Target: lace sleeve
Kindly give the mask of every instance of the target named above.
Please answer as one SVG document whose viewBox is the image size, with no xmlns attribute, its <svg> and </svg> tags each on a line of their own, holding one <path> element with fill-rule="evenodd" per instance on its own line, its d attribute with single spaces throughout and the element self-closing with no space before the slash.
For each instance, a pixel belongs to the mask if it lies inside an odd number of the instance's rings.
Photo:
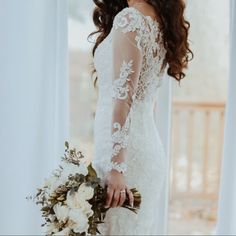
<svg viewBox="0 0 236 236">
<path fill-rule="evenodd" d="M 109 169 L 116 169 L 121 172 L 126 171 L 125 156 L 129 138 L 129 130 L 131 122 L 131 111 L 136 89 L 138 84 L 142 63 L 142 51 L 139 45 L 139 30 L 140 24 L 138 16 L 131 12 L 130 13 L 129 9 L 117 15 L 114 21 L 112 34 L 113 52 L 113 67 L 112 90 L 112 129 L 111 134 L 112 148 L 111 161 L 109 164 Z"/>
</svg>

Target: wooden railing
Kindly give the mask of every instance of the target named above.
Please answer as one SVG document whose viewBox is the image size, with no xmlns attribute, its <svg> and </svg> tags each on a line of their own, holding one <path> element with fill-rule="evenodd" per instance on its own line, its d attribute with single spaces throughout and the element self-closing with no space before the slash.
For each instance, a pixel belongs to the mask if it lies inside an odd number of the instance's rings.
<svg viewBox="0 0 236 236">
<path fill-rule="evenodd" d="M 172 153 L 171 176 L 171 199 L 175 199 L 180 197 L 205 198 L 216 199 L 218 195 L 221 161 L 223 141 L 224 119 L 225 103 L 215 103 L 201 102 L 197 103 L 193 102 L 188 102 L 174 101 L 173 104 L 172 129 Z"/>
</svg>

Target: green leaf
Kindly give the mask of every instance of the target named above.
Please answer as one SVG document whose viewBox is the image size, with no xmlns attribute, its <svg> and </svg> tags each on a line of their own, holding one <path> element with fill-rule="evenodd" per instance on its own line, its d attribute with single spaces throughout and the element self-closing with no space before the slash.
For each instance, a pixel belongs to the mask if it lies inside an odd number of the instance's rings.
<svg viewBox="0 0 236 236">
<path fill-rule="evenodd" d="M 88 170 L 89 176 L 96 178 L 97 176 L 97 174 L 95 170 L 92 166 L 92 163 L 90 163 L 87 168 Z"/>
</svg>

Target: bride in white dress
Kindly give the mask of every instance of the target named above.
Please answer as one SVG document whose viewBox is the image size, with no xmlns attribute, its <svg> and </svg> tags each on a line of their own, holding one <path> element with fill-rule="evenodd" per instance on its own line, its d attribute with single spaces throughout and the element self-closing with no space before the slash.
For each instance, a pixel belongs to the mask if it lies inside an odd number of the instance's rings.
<svg viewBox="0 0 236 236">
<path fill-rule="evenodd" d="M 110 208 L 106 215 L 105 223 L 100 225 L 99 229 L 102 235 L 159 235 L 157 225 L 158 211 L 160 207 L 158 199 L 163 188 L 167 172 L 167 162 L 165 152 L 155 123 L 153 111 L 157 93 L 162 81 L 165 69 L 168 69 L 168 74 L 178 80 L 184 77 L 183 69 L 187 66 L 189 49 L 187 39 L 189 24 L 183 19 L 184 3 L 179 0 L 152 0 L 148 1 L 142 0 L 93 0 L 97 6 L 94 12 L 94 21 L 100 34 L 93 51 L 94 55 L 94 64 L 97 75 L 97 83 L 99 91 L 99 95 L 96 112 L 94 128 L 95 154 L 93 163 L 104 185 L 108 187 L 106 205 Z M 138 189 L 142 197 L 141 207 L 137 214 L 121 207 L 127 195 L 132 206 L 134 197 L 129 189 L 134 187 Z"/>
</svg>

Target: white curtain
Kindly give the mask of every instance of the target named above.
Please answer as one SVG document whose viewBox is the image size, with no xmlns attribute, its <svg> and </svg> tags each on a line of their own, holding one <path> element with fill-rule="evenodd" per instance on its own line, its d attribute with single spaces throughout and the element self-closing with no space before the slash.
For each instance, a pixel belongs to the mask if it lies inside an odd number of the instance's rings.
<svg viewBox="0 0 236 236">
<path fill-rule="evenodd" d="M 0 158 L 0 185 L 1 189 L 0 202 L 0 235 L 37 235 L 42 234 L 40 226 L 42 222 L 40 216 L 39 209 L 25 199 L 27 195 L 34 193 L 43 180 L 57 164 L 64 151 L 64 141 L 68 136 L 68 102 L 67 29 L 67 0 L 0 0 Z"/>
<path fill-rule="evenodd" d="M 170 168 L 170 154 L 171 134 L 171 119 L 172 97 L 172 90 L 171 81 L 174 79 L 170 78 L 166 73 L 166 75 L 163 81 L 163 85 L 159 90 L 158 96 L 157 99 L 155 117 L 156 115 L 156 121 L 161 140 L 162 140 L 165 149 L 167 161 L 168 161 Z M 168 232 L 168 219 L 169 191 L 169 167 L 167 170 L 167 174 L 165 184 L 165 188 L 164 188 L 160 199 L 159 199 L 161 203 L 161 209 L 156 209 L 159 213 L 159 219 L 157 219 L 157 226 L 159 230 L 159 235 L 166 235 Z"/>
<path fill-rule="evenodd" d="M 236 4 L 236 0 L 231 0 L 230 31 L 230 69 L 228 87 L 228 97 L 226 109 L 226 121 L 225 130 L 224 149 L 222 167 L 221 187 L 220 194 L 219 208 L 218 212 L 218 216 L 217 235 L 236 235 L 236 144 L 236 104 L 235 106 L 236 98 L 236 77 L 235 79 L 236 71 L 235 72 L 236 64 Z"/>
</svg>

